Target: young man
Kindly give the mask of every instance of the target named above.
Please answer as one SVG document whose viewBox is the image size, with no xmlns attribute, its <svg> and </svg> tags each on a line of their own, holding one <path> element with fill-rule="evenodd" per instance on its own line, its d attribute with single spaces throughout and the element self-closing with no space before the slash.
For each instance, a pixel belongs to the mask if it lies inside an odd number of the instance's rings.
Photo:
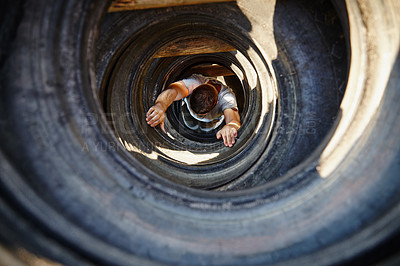
<svg viewBox="0 0 400 266">
<path fill-rule="evenodd" d="M 158 97 L 154 105 L 148 110 L 146 120 L 149 125 L 153 127 L 160 125 L 161 129 L 165 132 L 164 125 L 165 113 L 168 107 L 175 101 L 184 99 L 190 114 L 193 118 L 201 122 L 212 124 L 211 129 L 220 125 L 224 119 L 226 124 L 216 134 L 217 139 L 223 139 L 225 146 L 232 147 L 237 136 L 237 132 L 241 125 L 235 96 L 231 89 L 215 79 L 208 78 L 201 75 L 194 74 L 190 77 L 170 84 Z"/>
</svg>

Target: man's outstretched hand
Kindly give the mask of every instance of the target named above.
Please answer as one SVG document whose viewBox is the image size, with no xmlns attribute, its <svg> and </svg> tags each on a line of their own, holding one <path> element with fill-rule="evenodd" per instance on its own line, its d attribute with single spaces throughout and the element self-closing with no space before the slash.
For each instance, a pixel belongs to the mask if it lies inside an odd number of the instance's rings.
<svg viewBox="0 0 400 266">
<path fill-rule="evenodd" d="M 216 135 L 217 139 L 221 139 L 221 136 L 224 142 L 224 145 L 228 147 L 232 147 L 234 145 L 236 137 L 237 137 L 237 131 L 236 127 L 229 125 L 225 125 L 222 129 L 218 131 Z"/>
<path fill-rule="evenodd" d="M 152 127 L 154 127 L 158 125 L 160 125 L 160 128 L 164 131 L 162 132 L 166 133 L 164 126 L 165 115 L 165 111 L 160 104 L 157 103 L 149 109 L 146 115 L 146 119 L 147 123 L 148 124 Z"/>
</svg>

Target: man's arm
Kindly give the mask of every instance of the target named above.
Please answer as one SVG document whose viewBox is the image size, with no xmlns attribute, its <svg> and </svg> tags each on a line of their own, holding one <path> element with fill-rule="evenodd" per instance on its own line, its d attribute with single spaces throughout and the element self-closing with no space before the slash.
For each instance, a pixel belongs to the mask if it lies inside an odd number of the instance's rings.
<svg viewBox="0 0 400 266">
<path fill-rule="evenodd" d="M 146 115 L 146 120 L 149 125 L 153 127 L 160 125 L 161 129 L 165 132 L 164 124 L 165 114 L 168 107 L 175 101 L 180 100 L 187 96 L 189 92 L 185 85 L 183 81 L 179 81 L 171 84 L 158 96 L 155 103 L 148 111 Z"/>
<path fill-rule="evenodd" d="M 217 139 L 223 138 L 224 144 L 228 147 L 232 147 L 235 142 L 235 138 L 237 137 L 237 132 L 240 127 L 241 127 L 239 114 L 237 110 L 228 108 L 230 109 L 224 109 L 224 113 L 225 121 L 226 125 L 219 131 L 218 131 L 216 135 Z"/>
</svg>

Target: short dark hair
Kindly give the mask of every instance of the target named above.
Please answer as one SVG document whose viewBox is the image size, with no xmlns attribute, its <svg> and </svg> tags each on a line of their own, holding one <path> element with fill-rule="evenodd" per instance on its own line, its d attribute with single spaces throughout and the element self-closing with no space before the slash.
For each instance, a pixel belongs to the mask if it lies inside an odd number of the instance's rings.
<svg viewBox="0 0 400 266">
<path fill-rule="evenodd" d="M 200 114 L 204 114 L 212 110 L 215 106 L 217 102 L 218 97 L 218 93 L 217 89 L 213 86 L 209 84 L 202 84 L 195 88 L 192 93 L 190 97 L 190 104 L 191 108 L 195 113 Z"/>
</svg>

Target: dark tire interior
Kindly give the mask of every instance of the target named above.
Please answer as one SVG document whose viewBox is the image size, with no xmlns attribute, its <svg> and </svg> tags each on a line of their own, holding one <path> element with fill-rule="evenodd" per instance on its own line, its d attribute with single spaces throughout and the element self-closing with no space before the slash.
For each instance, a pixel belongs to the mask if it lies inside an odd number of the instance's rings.
<svg viewBox="0 0 400 266">
<path fill-rule="evenodd" d="M 101 26 L 102 35 L 97 46 L 97 79 L 100 86 L 100 100 L 118 138 L 136 158 L 163 177 L 183 185 L 200 189 L 224 191 L 245 189 L 258 186 L 282 176 L 309 156 L 324 138 L 336 119 L 345 88 L 348 65 L 345 34 L 342 29 L 340 20 L 333 6 L 327 1 L 323 3 L 281 1 L 276 4 L 273 21 L 274 29 L 273 40 L 276 44 L 277 53 L 273 59 L 264 59 L 247 35 L 252 26 L 235 3 L 203 5 L 194 8 L 190 6 L 165 10 L 147 10 L 142 12 L 112 13 L 106 16 Z M 167 135 L 158 130 L 153 130 L 145 124 L 144 115 L 157 96 L 168 84 L 186 77 L 193 73 L 203 74 L 195 70 L 200 64 L 207 65 L 215 64 L 226 68 L 228 75 L 222 78 L 232 88 L 237 96 L 242 124 L 237 144 L 231 149 L 225 148 L 221 141 L 216 139 L 215 134 L 221 127 L 209 132 L 196 132 L 186 127 L 178 115 L 182 113 L 182 102 L 177 102 L 168 110 L 166 123 Z M 155 58 L 152 54 L 181 38 L 197 38 L 216 38 L 231 45 L 235 50 L 228 52 L 200 54 Z M 222 24 L 215 16 L 216 13 L 225 18 Z M 147 19 L 154 21 L 145 26 L 140 25 Z M 263 69 L 255 69 L 260 60 Z M 263 110 L 263 105 L 267 101 L 267 110 Z M 257 173 L 248 177 L 248 172 Z M 160 157 L 155 162 L 154 156 Z"/>
</svg>

